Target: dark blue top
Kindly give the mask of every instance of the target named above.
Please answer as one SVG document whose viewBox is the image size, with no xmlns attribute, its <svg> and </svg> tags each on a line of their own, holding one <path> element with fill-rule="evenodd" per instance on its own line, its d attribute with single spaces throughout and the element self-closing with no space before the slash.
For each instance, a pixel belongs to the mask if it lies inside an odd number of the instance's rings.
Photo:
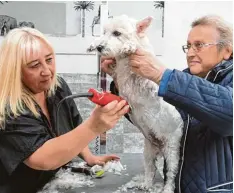
<svg viewBox="0 0 234 193">
<path fill-rule="evenodd" d="M 177 108 L 183 118 L 185 124 L 183 136 L 181 142 L 181 157 L 179 170 L 176 181 L 176 192 L 187 193 L 227 192 L 232 192 L 233 174 L 232 156 L 233 140 L 233 66 L 233 58 L 227 61 L 223 61 L 210 71 L 205 80 L 190 74 L 189 68 L 183 72 L 176 70 L 166 70 L 160 83 L 159 92 L 159 96 L 162 96 L 164 100 Z"/>
</svg>

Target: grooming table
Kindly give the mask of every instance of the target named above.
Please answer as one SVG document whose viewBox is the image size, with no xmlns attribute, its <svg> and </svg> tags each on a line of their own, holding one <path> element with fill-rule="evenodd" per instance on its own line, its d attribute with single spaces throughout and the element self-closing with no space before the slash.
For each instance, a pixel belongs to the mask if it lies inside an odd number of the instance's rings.
<svg viewBox="0 0 234 193">
<path fill-rule="evenodd" d="M 137 154 L 134 153 L 130 154 L 122 154 L 118 155 L 121 159 L 121 163 L 123 166 L 126 165 L 126 170 L 121 173 L 123 175 L 118 175 L 108 172 L 106 172 L 104 177 L 99 179 L 93 179 L 94 183 L 95 181 L 95 186 L 93 187 L 84 187 L 78 188 L 71 190 L 67 190 L 66 193 L 112 193 L 118 190 L 118 188 L 127 183 L 135 176 L 140 174 L 144 174 L 143 154 Z M 127 192 L 132 193 L 142 193 L 146 191 L 130 190 Z M 121 193 L 123 192 L 119 192 L 117 193 Z M 127 175 L 124 174 L 129 174 Z"/>
</svg>

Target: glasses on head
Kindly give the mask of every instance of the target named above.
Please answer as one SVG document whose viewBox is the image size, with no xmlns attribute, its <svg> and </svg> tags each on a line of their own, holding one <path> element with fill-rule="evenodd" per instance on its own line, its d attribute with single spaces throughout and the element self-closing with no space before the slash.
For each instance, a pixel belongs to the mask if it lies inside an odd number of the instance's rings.
<svg viewBox="0 0 234 193">
<path fill-rule="evenodd" d="M 185 54 L 186 53 L 187 53 L 190 48 L 192 47 L 195 52 L 199 52 L 202 48 L 207 47 L 212 45 L 216 45 L 220 43 L 219 42 L 217 43 L 208 43 L 196 42 L 192 44 L 183 45 L 182 48 Z"/>
</svg>

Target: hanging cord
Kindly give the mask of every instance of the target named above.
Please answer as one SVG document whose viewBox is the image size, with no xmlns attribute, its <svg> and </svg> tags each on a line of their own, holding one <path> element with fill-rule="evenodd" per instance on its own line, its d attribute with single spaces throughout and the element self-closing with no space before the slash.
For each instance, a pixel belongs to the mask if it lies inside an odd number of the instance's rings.
<svg viewBox="0 0 234 193">
<path fill-rule="evenodd" d="M 106 88 L 107 86 L 106 73 L 101 70 L 101 75 L 100 73 L 101 78 L 100 83 L 101 90 L 104 92 L 106 92 L 107 89 Z M 106 132 L 105 132 L 99 136 L 99 146 L 100 148 L 99 148 L 101 152 L 101 145 L 102 143 L 103 147 L 102 152 L 105 153 L 106 153 Z M 102 139 L 105 141 L 101 142 L 101 140 Z M 101 135 L 103 136 L 101 139 Z"/>
<path fill-rule="evenodd" d="M 100 56 L 99 54 L 97 55 L 98 65 L 97 80 L 97 86 L 98 90 L 100 88 L 102 88 L 101 85 L 102 80 L 101 76 L 102 72 L 101 74 L 101 67 Z M 95 154 L 100 154 L 100 135 L 98 135 L 95 139 L 95 144 L 94 151 L 95 149 Z"/>
<path fill-rule="evenodd" d="M 101 88 L 105 93 L 106 89 L 106 73 L 101 70 L 101 62 L 99 53 L 97 57 L 98 61 L 98 65 L 97 82 L 97 88 L 99 89 Z M 108 19 L 108 2 L 106 1 L 101 1 L 100 10 L 100 36 L 104 35 L 103 34 L 103 25 L 106 19 Z M 100 145 L 101 139 L 101 135 L 100 135 L 96 137 L 95 146 L 95 152 L 96 154 L 100 154 L 100 149 L 101 143 Z M 104 132 L 103 134 L 105 134 Z"/>
<path fill-rule="evenodd" d="M 93 93 L 86 92 L 88 93 L 81 93 L 70 95 L 62 99 L 58 104 L 56 112 L 56 116 L 55 127 L 57 134 L 60 135 L 61 133 L 60 134 L 59 123 L 59 118 L 58 120 L 59 110 L 61 105 L 65 100 L 70 99 L 78 98 L 83 97 L 92 97 L 93 95 Z"/>
<path fill-rule="evenodd" d="M 98 65 L 97 80 L 97 88 L 103 91 L 104 93 L 106 90 L 106 83 L 107 85 L 106 81 L 107 83 L 106 78 L 106 73 L 101 70 L 101 62 L 100 57 L 101 57 L 98 53 L 97 59 L 98 57 L 97 61 L 98 59 Z M 96 137 L 95 140 L 95 152 L 96 154 L 100 154 L 100 147 L 101 139 L 100 135 Z M 105 134 L 104 132 L 103 134 Z"/>
</svg>

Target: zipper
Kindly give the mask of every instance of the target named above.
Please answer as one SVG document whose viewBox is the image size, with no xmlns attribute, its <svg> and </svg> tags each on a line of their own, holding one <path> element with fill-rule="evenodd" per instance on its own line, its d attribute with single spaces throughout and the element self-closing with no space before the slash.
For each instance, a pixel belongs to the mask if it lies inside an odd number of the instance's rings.
<svg viewBox="0 0 234 193">
<path fill-rule="evenodd" d="M 46 127 L 47 132 L 53 137 L 57 137 L 57 134 L 54 132 L 52 127 L 49 121 L 43 112 L 40 106 L 36 103 L 35 103 L 37 107 L 39 110 L 41 116 L 46 123 L 49 128 L 49 129 Z"/>
<path fill-rule="evenodd" d="M 54 132 L 52 127 L 49 121 L 46 116 L 45 116 L 43 112 L 41 112 L 41 114 L 44 118 L 46 123 L 48 124 L 46 125 L 50 128 L 48 130 L 47 126 L 46 129 L 50 134 L 52 137 L 57 137 L 56 133 Z"/>
<path fill-rule="evenodd" d="M 219 70 L 216 74 L 215 78 L 213 79 L 213 83 L 215 81 L 219 73 L 232 67 L 234 65 L 230 65 L 230 66 L 224 69 Z"/>
<path fill-rule="evenodd" d="M 185 134 L 185 136 L 183 144 L 182 156 L 181 160 L 182 159 L 179 172 L 179 193 L 181 193 L 181 177 L 182 171 L 184 160 L 184 158 L 185 148 L 187 135 L 190 121 L 194 118 L 192 117 L 188 114 L 188 120 L 186 129 Z M 209 71 L 204 79 L 207 80 L 208 77 L 211 72 L 212 71 Z"/>
<path fill-rule="evenodd" d="M 183 143 L 182 158 L 180 159 L 182 159 L 179 172 L 179 193 L 181 193 L 181 184 L 180 186 L 181 182 L 181 177 L 182 171 L 184 160 L 185 147 L 187 135 L 190 121 L 190 116 L 188 113 L 188 119 L 186 128 L 184 142 Z"/>
<path fill-rule="evenodd" d="M 208 192 L 211 191 L 209 192 L 214 191 L 219 191 L 223 190 L 226 191 L 224 190 L 228 191 L 226 190 L 228 189 L 216 189 L 222 186 L 226 186 L 232 184 L 233 184 L 232 180 L 231 182 L 228 182 L 221 184 L 211 187 L 210 186 L 207 190 Z M 228 190 L 229 191 L 230 191 L 232 190 Z"/>
</svg>

